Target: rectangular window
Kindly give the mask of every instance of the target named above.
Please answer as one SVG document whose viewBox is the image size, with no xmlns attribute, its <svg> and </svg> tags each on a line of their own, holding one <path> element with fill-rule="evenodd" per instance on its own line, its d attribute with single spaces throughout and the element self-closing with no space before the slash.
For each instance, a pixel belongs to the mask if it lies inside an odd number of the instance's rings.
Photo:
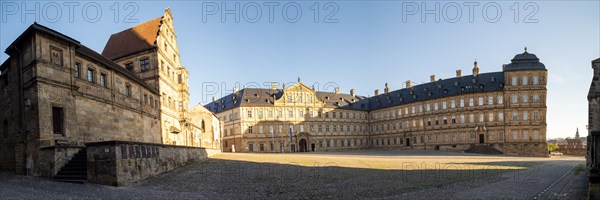
<svg viewBox="0 0 600 200">
<path fill-rule="evenodd" d="M 539 115 L 538 112 L 534 112 L 534 117 L 533 118 L 534 120 L 538 120 L 539 119 Z"/>
<path fill-rule="evenodd" d="M 533 138 L 534 140 L 538 140 L 539 138 L 539 131 L 538 130 L 534 130 L 533 133 Z"/>
<path fill-rule="evenodd" d="M 533 76 L 533 83 L 534 85 L 538 85 L 539 83 L 539 77 L 537 76 Z"/>
<path fill-rule="evenodd" d="M 249 134 L 253 133 L 253 126 L 248 126 L 248 133 L 251 133 Z"/>
<path fill-rule="evenodd" d="M 490 122 L 494 121 L 494 113 L 489 113 L 488 115 L 488 119 Z"/>
<path fill-rule="evenodd" d="M 177 75 L 178 79 L 178 84 L 182 84 L 183 83 L 182 78 L 182 74 L 179 74 Z"/>
<path fill-rule="evenodd" d="M 483 106 L 484 105 L 484 101 L 483 97 L 479 97 L 478 100 L 478 104 L 479 106 Z"/>
<path fill-rule="evenodd" d="M 523 120 L 528 120 L 529 119 L 528 112 L 523 112 Z"/>
<path fill-rule="evenodd" d="M 252 118 L 252 111 L 248 110 L 250 111 L 247 111 L 247 116 L 248 118 Z"/>
<path fill-rule="evenodd" d="M 150 69 L 150 63 L 149 59 L 145 58 L 146 59 L 141 59 L 140 61 L 140 65 L 141 71 L 146 71 Z"/>
<path fill-rule="evenodd" d="M 100 85 L 104 86 L 105 87 L 107 86 L 106 81 L 106 74 L 102 74 L 101 73 L 100 78 L 99 82 L 100 80 Z"/>
<path fill-rule="evenodd" d="M 456 104 L 455 100 L 451 100 L 451 108 L 455 108 L 456 107 L 455 102 Z"/>
<path fill-rule="evenodd" d="M 512 103 L 517 103 L 518 101 L 518 96 L 516 95 L 512 95 Z"/>
<path fill-rule="evenodd" d="M 87 73 L 87 80 L 90 82 L 94 82 L 94 78 L 95 74 L 94 73 L 94 69 L 88 68 Z"/>
<path fill-rule="evenodd" d="M 444 102 L 442 102 L 442 109 L 446 109 L 447 108 L 447 104 L 444 100 Z"/>
<path fill-rule="evenodd" d="M 493 105 L 493 100 L 494 100 L 492 96 L 489 96 L 488 99 L 488 105 Z"/>
<path fill-rule="evenodd" d="M 538 94 L 534 94 L 533 97 L 533 102 L 538 102 L 539 100 L 539 95 Z"/>
<path fill-rule="evenodd" d="M 130 71 L 133 72 L 134 71 L 134 67 L 132 62 L 125 64 L 125 68 Z"/>
<path fill-rule="evenodd" d="M 518 132 L 517 131 L 513 131 L 513 140 L 517 140 L 518 138 Z"/>
<path fill-rule="evenodd" d="M 464 107 L 465 103 L 464 105 L 464 99 L 460 99 L 460 106 L 461 108 Z"/>
<path fill-rule="evenodd" d="M 465 123 L 465 116 L 463 115 L 460 116 L 461 122 L 461 123 Z"/>
<path fill-rule="evenodd" d="M 522 85 L 528 85 L 528 77 L 526 76 L 522 78 Z"/>
<path fill-rule="evenodd" d="M 470 114 L 469 117 L 469 122 L 472 123 L 474 122 L 474 114 Z"/>
<path fill-rule="evenodd" d="M 523 139 L 528 139 L 528 131 L 523 131 Z"/>
<path fill-rule="evenodd" d="M 130 85 L 126 85 L 125 88 L 125 95 L 129 97 L 133 96 L 132 95 L 131 87 Z"/>
<path fill-rule="evenodd" d="M 53 133 L 56 134 L 64 134 L 64 124 L 63 126 L 64 120 L 64 112 L 63 108 L 57 107 L 52 107 L 52 115 Z"/>
<path fill-rule="evenodd" d="M 81 74 L 80 75 L 81 71 L 81 63 L 76 63 L 75 66 L 75 78 L 80 78 Z"/>
<path fill-rule="evenodd" d="M 518 80 L 517 82 L 517 77 L 512 77 L 511 81 L 511 85 L 516 86 L 518 83 L 517 84 Z"/>
<path fill-rule="evenodd" d="M 524 95 L 523 97 L 523 101 L 524 103 L 528 103 L 529 96 L 528 95 Z"/>
<path fill-rule="evenodd" d="M 518 113 L 517 112 L 513 112 L 512 115 L 512 120 L 518 120 Z"/>
<path fill-rule="evenodd" d="M 292 118 L 293 116 L 294 118 L 294 114 L 293 110 L 289 110 L 288 113 L 288 117 Z"/>
<path fill-rule="evenodd" d="M 482 112 L 479 117 L 479 122 L 484 122 L 484 115 Z"/>
<path fill-rule="evenodd" d="M 434 110 L 438 110 L 438 103 L 434 103 Z"/>
<path fill-rule="evenodd" d="M 499 105 L 503 104 L 503 96 L 498 96 L 497 103 Z"/>
</svg>

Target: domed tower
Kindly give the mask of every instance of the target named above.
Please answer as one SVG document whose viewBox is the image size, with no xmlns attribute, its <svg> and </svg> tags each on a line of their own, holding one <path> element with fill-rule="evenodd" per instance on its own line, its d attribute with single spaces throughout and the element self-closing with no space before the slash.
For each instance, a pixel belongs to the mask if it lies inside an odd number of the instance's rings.
<svg viewBox="0 0 600 200">
<path fill-rule="evenodd" d="M 506 125 L 505 132 L 509 136 L 505 138 L 505 147 L 509 147 L 507 151 L 514 147 L 515 153 L 528 153 L 523 151 L 529 151 L 529 154 L 536 155 L 543 155 L 547 153 L 546 136 L 546 115 L 547 71 L 545 66 L 536 55 L 528 52 L 526 47 L 524 53 L 518 54 L 512 59 L 510 64 L 504 65 L 503 69 L 505 80 L 504 90 L 505 106 L 504 114 L 507 116 L 505 121 Z"/>
</svg>

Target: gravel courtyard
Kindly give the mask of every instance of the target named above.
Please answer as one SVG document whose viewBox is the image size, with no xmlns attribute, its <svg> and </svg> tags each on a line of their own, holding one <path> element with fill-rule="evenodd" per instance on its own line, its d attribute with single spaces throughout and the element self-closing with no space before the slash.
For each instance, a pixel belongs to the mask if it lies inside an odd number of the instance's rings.
<svg viewBox="0 0 600 200">
<path fill-rule="evenodd" d="M 0 173 L 0 197 L 4 199 L 37 199 L 41 198 L 62 199 L 235 199 L 442 199 L 585 199 L 587 188 L 587 175 L 585 171 L 583 158 L 566 156 L 547 158 L 492 156 L 439 151 L 397 150 L 365 150 L 360 151 L 298 153 L 290 154 L 226 153 L 215 156 L 208 160 L 192 164 L 174 171 L 145 181 L 129 187 L 113 187 L 90 184 L 82 185 L 56 182 L 38 178 L 18 176 L 7 173 Z"/>
</svg>

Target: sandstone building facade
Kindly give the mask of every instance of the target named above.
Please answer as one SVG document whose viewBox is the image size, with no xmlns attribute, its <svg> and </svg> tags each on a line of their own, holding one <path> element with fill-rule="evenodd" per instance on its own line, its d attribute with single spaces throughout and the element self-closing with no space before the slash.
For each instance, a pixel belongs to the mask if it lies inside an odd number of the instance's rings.
<svg viewBox="0 0 600 200">
<path fill-rule="evenodd" d="M 600 181 L 600 156 L 599 152 L 600 142 L 600 58 L 599 58 L 591 62 L 593 70 L 593 76 L 591 84 L 587 98 L 588 100 L 588 126 L 587 149 L 587 165 L 590 170 L 590 183 L 597 185 Z M 591 191 L 590 195 L 594 194 Z"/>
<path fill-rule="evenodd" d="M 475 61 L 472 75 L 462 76 L 460 69 L 454 78 L 436 80 L 432 75 L 431 82 L 413 86 L 409 80 L 404 89 L 393 91 L 386 85 L 383 93 L 376 91 L 373 97 L 357 96 L 352 89 L 350 94 L 341 94 L 338 87 L 335 92 L 320 92 L 305 86 L 300 82 L 289 87 L 265 89 L 246 88 L 205 105 L 220 118 L 224 126 L 223 151 L 250 152 L 311 151 L 360 148 L 386 148 L 451 149 L 464 150 L 481 146 L 492 147 L 508 155 L 520 155 L 543 156 L 547 155 L 546 134 L 546 90 L 547 70 L 537 57 L 526 51 L 517 55 L 508 64 L 504 65 L 502 71 L 481 74 Z"/>
<path fill-rule="evenodd" d="M 220 149 L 220 121 L 200 104 L 189 110 L 188 72 L 180 63 L 170 10 L 168 8 L 162 16 L 111 36 L 101 55 L 78 41 L 52 29 L 35 23 L 22 33 L 5 51 L 10 57 L 0 67 L 0 144 L 0 170 L 6 170 L 28 175 L 53 177 L 77 155 L 85 155 L 87 144 L 110 141 L 119 141 L 113 144 L 135 143 L 128 152 L 136 159 L 159 153 L 146 148 L 143 144 L 188 146 Z"/>
</svg>

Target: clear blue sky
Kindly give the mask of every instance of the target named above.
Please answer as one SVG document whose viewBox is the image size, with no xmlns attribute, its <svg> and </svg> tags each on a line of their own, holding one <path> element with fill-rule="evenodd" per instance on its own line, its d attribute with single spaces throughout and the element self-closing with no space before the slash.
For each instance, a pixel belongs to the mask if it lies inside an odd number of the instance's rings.
<svg viewBox="0 0 600 200">
<path fill-rule="evenodd" d="M 392 89 L 401 89 L 403 81 L 427 82 L 431 73 L 440 78 L 453 77 L 456 69 L 462 69 L 464 74 L 470 74 L 473 61 L 477 60 L 482 73 L 498 71 L 526 46 L 530 53 L 535 53 L 548 68 L 549 77 L 547 106 L 548 138 L 573 136 L 575 128 L 579 127 L 582 135 L 586 135 L 587 113 L 587 93 L 592 76 L 591 60 L 600 57 L 600 3 L 596 1 L 546 1 L 529 4 L 513 1 L 497 1 L 501 16 L 495 21 L 497 7 L 491 4 L 483 9 L 489 2 L 480 2 L 475 8 L 470 22 L 469 7 L 460 2 L 455 3 L 439 1 L 439 23 L 431 13 L 422 21 L 422 2 L 372 1 L 339 1 L 328 5 L 325 1 L 283 1 L 274 7 L 273 23 L 269 21 L 269 7 L 260 1 L 253 5 L 250 1 L 226 1 L 227 9 L 233 9 L 236 2 L 240 4 L 240 22 L 236 23 L 233 15 L 226 15 L 226 21 L 222 22 L 220 13 L 209 15 L 212 8 L 224 9 L 222 2 L 173 1 L 167 2 L 150 1 L 133 3 L 130 7 L 123 2 L 118 2 L 119 14 L 115 23 L 115 1 L 81 2 L 73 7 L 72 22 L 69 18 L 69 7 L 62 2 L 39 2 L 39 9 L 22 17 L 24 7 L 33 10 L 36 2 L 19 2 L 1 1 L 0 6 L 0 48 L 4 49 L 37 18 L 38 22 L 72 37 L 100 53 L 110 35 L 138 24 L 123 20 L 136 7 L 133 17 L 141 22 L 160 16 L 167 6 L 172 9 L 182 62 L 190 72 L 191 104 L 207 103 L 212 96 L 203 89 L 203 85 L 218 83 L 223 94 L 229 93 L 234 83 L 295 82 L 299 75 L 308 86 L 317 83 L 322 87 L 330 82 L 337 84 L 344 93 L 354 87 L 359 95 L 372 95 L 375 89 L 382 89 L 387 81 Z M 303 14 L 296 23 L 286 22 L 297 16 L 293 5 L 298 5 Z M 319 3 L 319 23 L 314 22 L 314 6 L 315 2 Z M 255 23 L 249 23 L 256 15 L 256 5 L 261 7 L 261 18 Z M 335 7 L 337 11 L 332 18 L 334 23 L 322 23 Z M 428 1 L 424 3 L 428 10 L 434 9 L 436 1 Z M 410 15 L 414 4 L 420 9 Z M 281 14 L 288 3 L 286 18 Z M 460 18 L 456 18 L 458 5 L 461 12 Z M 103 12 L 96 17 L 96 7 Z M 0 60 L 5 60 L 8 56 L 1 54 Z"/>
</svg>

